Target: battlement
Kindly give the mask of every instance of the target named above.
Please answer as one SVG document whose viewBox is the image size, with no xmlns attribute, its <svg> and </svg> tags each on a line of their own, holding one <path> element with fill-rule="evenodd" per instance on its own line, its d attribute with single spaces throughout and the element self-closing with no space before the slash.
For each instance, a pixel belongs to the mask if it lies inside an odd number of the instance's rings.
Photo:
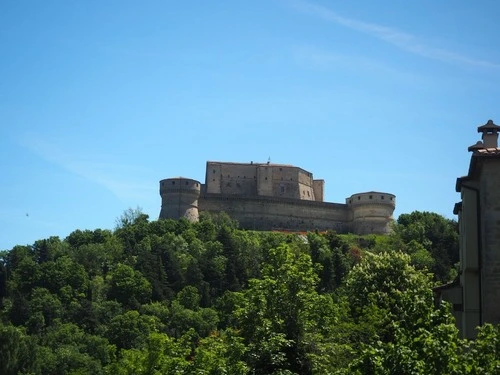
<svg viewBox="0 0 500 375">
<path fill-rule="evenodd" d="M 160 181 L 160 194 L 170 192 L 182 190 L 189 194 L 190 190 L 193 194 L 200 194 L 201 188 L 201 184 L 199 181 L 183 177 L 176 177 L 174 178 L 170 178 L 164 179 Z"/>
<path fill-rule="evenodd" d="M 358 193 L 354 194 L 347 198 L 346 199 L 346 204 L 352 207 L 361 205 L 374 204 L 383 204 L 391 206 L 395 208 L 395 195 L 389 193 L 370 191 L 372 192 Z"/>
<path fill-rule="evenodd" d="M 335 230 L 339 232 L 370 233 L 387 233 L 390 229 L 390 224 L 395 206 L 395 198 L 393 194 L 375 191 L 354 194 L 343 203 L 323 202 L 325 181 L 313 178 L 313 174 L 301 168 L 292 165 L 265 163 L 240 163 L 208 161 L 206 165 L 205 184 L 192 179 L 182 177 L 168 178 L 160 181 L 160 194 L 162 198 L 162 208 L 159 218 L 175 218 L 186 217 L 193 221 L 198 220 L 198 211 L 217 212 L 224 211 L 239 222 L 243 229 L 270 230 L 277 228 L 294 231 L 321 230 Z"/>
</svg>

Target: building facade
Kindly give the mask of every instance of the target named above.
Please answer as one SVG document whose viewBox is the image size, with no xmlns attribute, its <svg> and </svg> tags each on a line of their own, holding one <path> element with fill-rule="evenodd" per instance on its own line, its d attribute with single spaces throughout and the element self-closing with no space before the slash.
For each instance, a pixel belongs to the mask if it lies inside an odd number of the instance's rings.
<svg viewBox="0 0 500 375">
<path fill-rule="evenodd" d="M 454 282 L 434 289 L 440 297 L 452 303 L 454 313 L 458 327 L 463 337 L 473 339 L 476 335 L 476 327 L 486 323 L 500 323 L 500 148 L 498 148 L 498 135 L 500 128 L 490 120 L 486 124 L 478 127 L 478 132 L 482 134 L 482 140 L 467 149 L 472 153 L 467 175 L 457 179 L 456 190 L 461 196 L 461 201 L 455 205 L 454 213 L 458 215 L 460 247 L 460 267 L 459 276 Z"/>
<path fill-rule="evenodd" d="M 380 233 L 389 233 L 396 199 L 393 194 L 374 191 L 354 194 L 346 199 L 345 203 L 324 202 L 324 180 L 314 179 L 312 173 L 301 168 L 289 165 L 266 163 L 236 163 L 208 161 L 206 166 L 205 183 L 182 177 L 169 178 L 160 181 L 160 193 L 162 200 L 160 218 L 169 218 L 176 219 L 184 217 L 191 221 L 197 221 L 201 211 L 216 213 L 223 211 L 239 222 L 241 228 L 253 230 L 278 230 L 289 231 L 334 230 L 340 233 L 352 232 L 357 234 Z"/>
</svg>

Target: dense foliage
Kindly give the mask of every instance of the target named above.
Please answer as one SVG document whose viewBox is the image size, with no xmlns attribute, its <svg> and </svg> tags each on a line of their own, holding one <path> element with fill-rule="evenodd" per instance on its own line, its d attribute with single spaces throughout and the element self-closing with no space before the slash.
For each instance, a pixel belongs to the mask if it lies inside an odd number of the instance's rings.
<svg viewBox="0 0 500 375">
<path fill-rule="evenodd" d="M 40 240 L 29 246 L 17 246 L 0 254 L 0 374 L 386 374 L 494 374 L 500 372 L 500 328 L 485 325 L 474 342 L 460 339 L 447 305 L 434 305 L 432 286 L 453 276 L 453 266 L 458 260 L 456 223 L 435 214 L 417 212 L 400 217 L 391 236 L 360 236 L 310 232 L 306 235 L 244 231 L 225 215 L 204 216 L 195 225 L 183 220 L 149 221 L 147 216 L 136 210 L 129 210 L 120 217 L 114 230 L 76 230 L 63 240 L 56 237 Z"/>
</svg>

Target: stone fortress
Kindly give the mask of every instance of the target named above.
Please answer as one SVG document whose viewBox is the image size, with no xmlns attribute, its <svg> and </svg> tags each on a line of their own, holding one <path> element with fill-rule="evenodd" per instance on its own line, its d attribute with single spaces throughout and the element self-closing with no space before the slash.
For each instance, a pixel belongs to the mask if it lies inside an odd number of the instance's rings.
<svg viewBox="0 0 500 375">
<path fill-rule="evenodd" d="M 225 212 L 232 218 L 238 221 L 241 228 L 252 230 L 271 230 L 299 232 L 317 230 L 321 231 L 332 230 L 342 233 L 371 234 L 369 233 L 383 234 L 389 232 L 395 205 L 395 195 L 389 193 L 372 191 L 354 194 L 346 199 L 345 203 L 324 202 L 324 180 L 313 178 L 313 174 L 301 168 L 290 165 L 268 163 L 241 163 L 208 161 L 206 167 L 205 183 L 182 177 L 168 178 L 160 181 L 160 193 L 162 200 L 160 219 L 177 219 L 184 217 L 193 222 L 198 220 L 200 212 Z"/>
</svg>

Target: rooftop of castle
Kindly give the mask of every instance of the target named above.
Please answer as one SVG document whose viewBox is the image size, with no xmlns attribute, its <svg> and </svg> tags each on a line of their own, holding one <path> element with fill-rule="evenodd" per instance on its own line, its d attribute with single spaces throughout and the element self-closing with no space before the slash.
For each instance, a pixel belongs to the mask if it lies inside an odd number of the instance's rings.
<svg viewBox="0 0 500 375">
<path fill-rule="evenodd" d="M 301 168 L 290 164 L 283 164 L 267 162 L 255 162 L 251 161 L 246 163 L 242 162 L 232 162 L 212 161 L 207 161 L 207 164 L 213 163 L 215 164 L 236 165 L 257 165 L 255 166 L 265 165 L 281 167 L 286 167 Z"/>
</svg>

